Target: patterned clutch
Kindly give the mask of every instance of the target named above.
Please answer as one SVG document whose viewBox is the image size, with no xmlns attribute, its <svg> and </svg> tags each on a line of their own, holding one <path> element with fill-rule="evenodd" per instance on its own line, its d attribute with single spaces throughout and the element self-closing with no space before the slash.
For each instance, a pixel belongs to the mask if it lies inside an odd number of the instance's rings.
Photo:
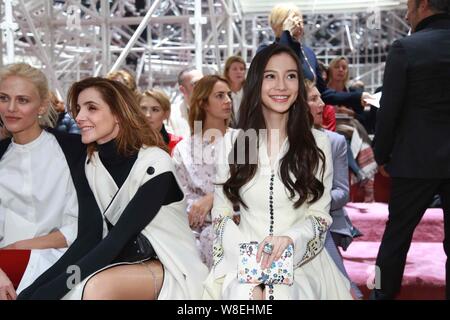
<svg viewBox="0 0 450 320">
<path fill-rule="evenodd" d="M 274 261 L 269 269 L 262 270 L 260 264 L 256 260 L 256 256 L 258 249 L 258 242 L 251 242 L 247 243 L 240 243 L 239 246 L 240 252 L 238 266 L 238 280 L 240 283 L 269 284 L 276 284 L 293 285 L 293 246 L 289 245 L 285 250 L 279 260 Z"/>
</svg>

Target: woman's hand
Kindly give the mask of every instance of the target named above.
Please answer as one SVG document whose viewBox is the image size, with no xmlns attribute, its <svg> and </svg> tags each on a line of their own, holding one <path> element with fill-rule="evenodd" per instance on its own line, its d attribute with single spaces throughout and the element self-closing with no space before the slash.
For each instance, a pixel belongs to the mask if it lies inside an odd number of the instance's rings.
<svg viewBox="0 0 450 320">
<path fill-rule="evenodd" d="M 192 204 L 188 216 L 190 227 L 194 229 L 203 226 L 205 219 L 207 215 L 211 210 L 213 205 L 213 193 L 209 193 Z"/>
<path fill-rule="evenodd" d="M 293 240 L 289 237 L 285 236 L 267 236 L 259 245 L 258 250 L 256 258 L 258 263 L 261 261 L 261 268 L 266 269 L 270 267 L 273 261 L 280 259 L 282 254 L 287 247 L 291 244 L 293 244 Z M 268 243 L 273 245 L 272 253 L 270 254 L 264 252 L 264 246 Z"/>
<path fill-rule="evenodd" d="M 303 29 L 302 20 L 296 13 L 292 12 L 284 21 L 282 27 L 284 32 L 284 30 L 285 30 L 289 31 L 291 35 L 294 39 L 298 40 L 299 37 L 301 37 Z"/>
<path fill-rule="evenodd" d="M 11 281 L 5 273 L 0 269 L 0 300 L 15 300 L 17 299 L 17 295 L 13 285 Z"/>
<path fill-rule="evenodd" d="M 21 250 L 30 249 L 27 247 L 26 240 L 22 240 L 24 241 L 19 241 L 12 243 L 7 246 L 3 247 L 2 249 L 7 250 Z"/>
</svg>

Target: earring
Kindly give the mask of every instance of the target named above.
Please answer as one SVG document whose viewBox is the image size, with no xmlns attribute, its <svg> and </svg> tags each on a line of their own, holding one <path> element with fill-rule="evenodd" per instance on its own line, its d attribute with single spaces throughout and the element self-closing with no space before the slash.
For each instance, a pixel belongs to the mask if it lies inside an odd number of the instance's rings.
<svg viewBox="0 0 450 320">
<path fill-rule="evenodd" d="M 42 119 L 43 116 L 40 114 L 38 115 L 38 119 Z"/>
</svg>

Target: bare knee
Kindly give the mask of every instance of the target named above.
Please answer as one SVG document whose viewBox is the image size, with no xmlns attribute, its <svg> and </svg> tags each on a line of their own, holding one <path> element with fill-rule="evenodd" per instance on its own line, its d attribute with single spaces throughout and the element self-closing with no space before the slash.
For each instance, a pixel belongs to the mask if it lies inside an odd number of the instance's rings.
<svg viewBox="0 0 450 320">
<path fill-rule="evenodd" d="M 259 286 L 255 286 L 253 289 L 252 295 L 252 299 L 255 300 L 263 300 L 263 289 Z"/>
<path fill-rule="evenodd" d="M 108 281 L 104 281 L 104 277 L 100 273 L 91 278 L 85 285 L 82 300 L 110 300 L 115 299 L 114 294 L 115 290 L 112 288 L 112 284 Z"/>
</svg>

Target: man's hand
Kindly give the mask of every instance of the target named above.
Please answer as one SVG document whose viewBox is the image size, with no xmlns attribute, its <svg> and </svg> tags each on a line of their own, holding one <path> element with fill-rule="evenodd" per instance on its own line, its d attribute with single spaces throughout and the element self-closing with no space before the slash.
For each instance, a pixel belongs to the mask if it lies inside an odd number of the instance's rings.
<svg viewBox="0 0 450 320">
<path fill-rule="evenodd" d="M 361 104 L 363 107 L 370 106 L 370 104 L 365 100 L 375 99 L 371 94 L 367 92 L 363 92 L 361 96 Z"/>
<path fill-rule="evenodd" d="M 385 165 L 379 165 L 378 168 L 378 170 L 382 176 L 389 178 L 390 176 L 386 170 L 385 169 Z"/>
<path fill-rule="evenodd" d="M 17 299 L 17 295 L 13 285 L 11 281 L 5 273 L 0 269 L 0 300 L 15 300 Z"/>
</svg>

